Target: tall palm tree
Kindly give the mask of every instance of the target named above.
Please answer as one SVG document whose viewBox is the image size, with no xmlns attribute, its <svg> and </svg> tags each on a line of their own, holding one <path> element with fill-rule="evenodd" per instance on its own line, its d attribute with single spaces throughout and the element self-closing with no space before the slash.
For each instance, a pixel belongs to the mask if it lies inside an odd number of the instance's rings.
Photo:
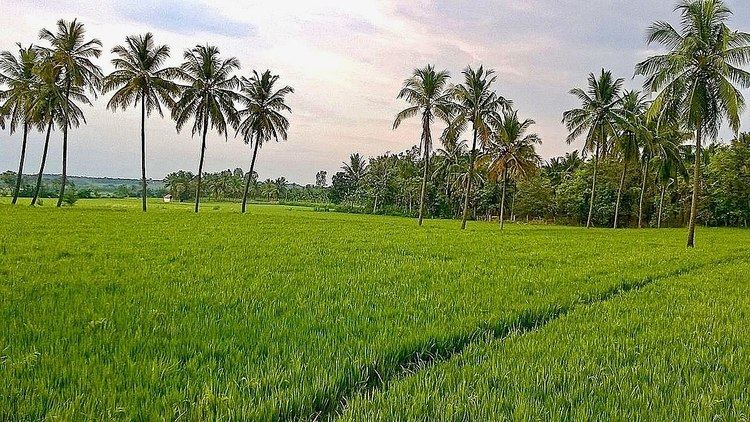
<svg viewBox="0 0 750 422">
<path fill-rule="evenodd" d="M 467 141 L 456 138 L 443 139 L 443 148 L 437 149 L 436 154 L 437 158 L 435 167 L 433 177 L 439 177 L 445 180 L 445 193 L 447 198 L 451 200 L 451 182 L 458 169 L 467 157 Z"/>
<path fill-rule="evenodd" d="M 342 168 L 347 179 L 351 184 L 353 186 L 354 192 L 347 192 L 352 202 L 352 207 L 354 204 L 354 197 L 360 188 L 363 181 L 367 174 L 368 166 L 364 157 L 358 153 L 354 153 L 350 155 L 348 163 L 342 163 Z"/>
<path fill-rule="evenodd" d="M 454 111 L 450 123 L 443 134 L 443 138 L 456 138 L 470 124 L 472 128 L 473 138 L 468 171 L 465 183 L 464 202 L 461 228 L 465 230 L 469 212 L 469 202 L 471 195 L 473 179 L 475 175 L 475 163 L 477 155 L 477 140 L 481 141 L 483 147 L 488 142 L 491 134 L 490 122 L 499 118 L 500 109 L 508 110 L 513 103 L 494 92 L 492 85 L 498 80 L 493 70 L 485 70 L 481 65 L 478 70 L 468 67 L 462 72 L 464 76 L 464 82 L 451 89 Z"/>
<path fill-rule="evenodd" d="M 683 141 L 688 137 L 683 133 L 676 129 L 668 129 L 664 136 L 660 136 L 661 142 L 660 154 L 656 156 L 656 168 L 657 180 L 660 191 L 657 219 L 657 228 L 661 228 L 665 194 L 670 185 L 677 182 L 677 178 L 681 177 L 686 181 L 689 177 L 688 172 L 680 148 Z"/>
<path fill-rule="evenodd" d="M 204 46 L 199 45 L 184 52 L 185 61 L 176 72 L 176 76 L 187 84 L 180 89 L 180 96 L 172 111 L 172 116 L 175 120 L 178 133 L 188 121 L 192 120 L 192 135 L 202 132 L 202 138 L 199 165 L 197 177 L 195 212 L 199 211 L 201 184 L 206 145 L 206 137 L 209 126 L 227 137 L 227 127 L 236 127 L 238 119 L 234 103 L 240 99 L 240 95 L 234 91 L 239 87 L 239 79 L 231 74 L 240 67 L 239 61 L 234 57 L 221 60 L 218 47 L 208 45 Z"/>
<path fill-rule="evenodd" d="M 638 215 L 638 228 L 642 228 L 643 224 L 643 210 L 644 198 L 648 180 L 651 175 L 651 164 L 656 163 L 658 172 L 665 172 L 665 167 L 674 167 L 670 172 L 678 171 L 684 168 L 684 163 L 675 164 L 674 161 L 681 161 L 679 147 L 689 138 L 689 134 L 680 129 L 680 123 L 677 119 L 673 118 L 668 120 L 664 119 L 651 119 L 647 121 L 647 130 L 642 139 L 642 152 L 641 154 L 643 163 Z"/>
<path fill-rule="evenodd" d="M 41 188 L 44 169 L 46 164 L 51 133 L 56 127 L 78 127 L 85 119 L 82 109 L 78 106 L 77 102 L 90 105 L 91 103 L 82 87 L 78 86 L 71 86 L 67 92 L 60 77 L 60 70 L 47 52 L 43 52 L 35 69 L 36 77 L 36 82 L 33 89 L 33 97 L 31 113 L 39 131 L 46 131 L 45 139 L 40 166 L 32 199 L 31 206 L 36 205 Z"/>
<path fill-rule="evenodd" d="M 34 71 L 38 57 L 37 50 L 32 46 L 24 49 L 19 42 L 17 46 L 19 51 L 17 58 L 13 53 L 6 51 L 0 53 L 0 85 L 5 84 L 8 88 L 0 91 L 0 115 L 8 115 L 10 132 L 14 133 L 20 124 L 22 128 L 22 143 L 18 170 L 12 200 L 12 204 L 16 205 L 22 180 L 29 128 L 34 124 L 30 110 L 33 99 L 33 89 L 36 78 Z"/>
<path fill-rule="evenodd" d="M 729 29 L 727 23 L 732 13 L 722 0 L 682 0 L 674 9 L 682 16 L 679 30 L 663 20 L 653 23 L 649 29 L 647 37 L 647 44 L 659 43 L 668 49 L 667 53 L 650 57 L 636 66 L 636 74 L 646 75 L 645 87 L 653 92 L 659 92 L 652 105 L 650 114 L 654 115 L 664 110 L 671 109 L 683 116 L 689 129 L 695 132 L 695 162 L 693 172 L 693 184 L 687 246 L 694 247 L 701 174 L 701 149 L 704 136 L 716 140 L 722 122 L 725 118 L 735 133 L 739 131 L 741 114 L 745 105 L 740 89 L 750 88 L 750 73 L 740 68 L 750 62 L 750 34 Z"/>
<path fill-rule="evenodd" d="M 515 180 L 525 178 L 537 170 L 541 164 L 541 157 L 537 154 L 535 146 L 541 144 L 541 140 L 537 134 L 526 134 L 530 127 L 536 123 L 532 119 L 527 119 L 523 121 L 519 120 L 517 111 L 506 111 L 500 121 L 493 123 L 494 131 L 487 148 L 487 152 L 480 159 L 486 161 L 489 175 L 502 183 L 502 188 L 499 221 L 502 230 L 504 226 L 504 211 L 507 183 L 509 176 Z"/>
<path fill-rule="evenodd" d="M 591 228 L 599 159 L 606 155 L 609 148 L 608 142 L 615 132 L 615 122 L 621 120 L 621 99 L 620 94 L 624 79 L 614 79 L 611 72 L 603 69 L 598 79 L 593 73 L 588 76 L 588 91 L 578 88 L 573 89 L 569 92 L 581 101 L 581 107 L 566 111 L 563 115 L 563 121 L 570 133 L 567 139 L 569 145 L 585 133 L 585 140 L 584 149 L 590 152 L 594 152 L 594 165 L 588 215 L 586 227 Z"/>
<path fill-rule="evenodd" d="M 288 135 L 289 121 L 281 112 L 291 112 L 291 108 L 285 102 L 285 96 L 295 91 L 289 86 L 285 86 L 277 90 L 274 86 L 279 79 L 279 75 L 272 75 L 269 69 L 259 75 L 255 70 L 250 78 L 242 77 L 240 82 L 241 88 L 241 94 L 240 101 L 245 107 L 237 112 L 240 121 L 237 132 L 242 134 L 246 144 L 254 143 L 253 152 L 250 170 L 246 178 L 241 211 L 245 213 L 249 189 L 258 151 L 262 144 L 273 139 L 278 142 L 279 138 L 286 140 Z"/>
<path fill-rule="evenodd" d="M 145 119 L 155 110 L 163 117 L 162 102 L 172 108 L 174 102 L 172 96 L 177 94 L 178 86 L 171 79 L 177 72 L 173 69 L 163 67 L 164 63 L 168 58 L 170 53 L 169 47 L 164 45 L 155 45 L 151 33 L 137 36 L 128 36 L 124 45 L 115 46 L 112 51 L 117 57 L 111 60 L 115 70 L 104 79 L 102 89 L 103 93 L 116 90 L 106 107 L 114 111 L 120 108 L 124 110 L 132 105 L 136 106 L 140 103 L 141 119 L 141 159 L 142 193 L 142 211 L 147 211 L 147 189 L 145 159 Z"/>
<path fill-rule="evenodd" d="M 447 123 L 451 110 L 451 93 L 445 90 L 450 76 L 447 71 L 436 71 L 433 65 L 428 65 L 424 68 L 414 70 L 413 75 L 406 80 L 397 98 L 406 100 L 411 106 L 398 113 L 393 125 L 393 130 L 397 129 L 404 120 L 415 116 L 421 113 L 422 132 L 420 146 L 424 152 L 423 172 L 418 219 L 418 223 L 421 227 L 423 221 L 424 205 L 429 172 L 430 158 L 432 147 L 432 137 L 430 125 L 436 115 Z"/>
<path fill-rule="evenodd" d="M 637 91 L 625 91 L 622 96 L 622 106 L 623 116 L 617 123 L 618 133 L 617 131 L 613 146 L 614 151 L 622 162 L 623 167 L 617 194 L 613 227 L 616 229 L 618 226 L 619 212 L 622 194 L 629 164 L 638 161 L 640 153 L 639 141 L 643 136 L 645 116 L 645 112 L 648 106 L 646 100 L 646 96 Z"/>
<path fill-rule="evenodd" d="M 42 47 L 48 54 L 50 59 L 59 73 L 62 80 L 66 99 L 63 110 L 65 116 L 69 113 L 68 106 L 71 95 L 71 91 L 75 88 L 81 88 L 88 89 L 95 98 L 96 93 L 101 84 L 102 70 L 90 60 L 101 55 L 101 42 L 97 39 L 86 40 L 86 32 L 83 24 L 74 19 L 71 23 L 64 20 L 57 21 L 57 32 L 54 33 L 46 29 L 40 30 L 40 39 L 48 41 L 51 47 Z M 61 186 L 57 206 L 61 207 L 64 196 L 67 178 L 67 154 L 68 132 L 70 121 L 62 126 L 63 133 L 62 170 Z"/>
</svg>

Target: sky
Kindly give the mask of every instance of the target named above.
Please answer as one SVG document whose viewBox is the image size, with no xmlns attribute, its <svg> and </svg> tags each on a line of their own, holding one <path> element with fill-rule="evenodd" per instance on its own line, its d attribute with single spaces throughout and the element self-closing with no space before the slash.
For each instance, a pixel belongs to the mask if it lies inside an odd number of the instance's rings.
<svg viewBox="0 0 750 422">
<path fill-rule="evenodd" d="M 170 66 L 180 64 L 184 50 L 206 42 L 218 46 L 223 56 L 237 56 L 242 66 L 239 76 L 268 69 L 279 75 L 281 84 L 294 86 L 295 92 L 287 99 L 293 111 L 288 141 L 264 144 L 255 167 L 261 179 L 283 177 L 296 183 L 313 183 L 318 170 L 334 174 L 353 151 L 369 156 L 405 150 L 419 143 L 420 129 L 419 118 L 408 121 L 397 130 L 392 130 L 393 117 L 407 105 L 396 98 L 400 86 L 415 68 L 430 63 L 449 71 L 458 83 L 466 65 L 492 67 L 498 74 L 497 93 L 513 100 L 520 116 L 537 121 L 533 129 L 544 141 L 538 152 L 546 159 L 580 147 L 564 143 L 567 133 L 560 121 L 562 112 L 578 105 L 568 91 L 574 87 L 585 87 L 587 75 L 605 68 L 626 79 L 626 88 L 640 88 L 642 81 L 633 77 L 634 64 L 660 50 L 645 44 L 645 29 L 655 20 L 677 21 L 673 0 L 217 0 L 157 0 L 145 1 L 97 0 L 4 0 L 0 23 L 0 50 L 15 50 L 15 43 L 38 43 L 38 31 L 43 28 L 54 29 L 56 20 L 77 18 L 85 24 L 89 35 L 102 40 L 105 50 L 98 62 L 106 73 L 112 70 L 110 50 L 128 35 L 153 32 L 157 43 L 171 46 Z M 112 112 L 106 109 L 107 94 L 85 109 L 87 124 L 69 133 L 69 175 L 136 178 L 140 176 L 139 110 Z M 177 134 L 172 120 L 154 115 L 147 121 L 147 176 L 157 179 L 179 169 L 197 172 L 200 142 L 187 128 Z M 252 150 L 239 139 L 209 133 L 205 169 L 212 172 L 239 167 L 249 169 Z M 11 135 L 6 131 L 0 133 L 0 171 L 17 168 L 21 142 L 20 134 Z M 734 28 L 750 32 L 750 9 L 743 0 L 726 0 L 735 13 L 731 23 Z M 25 173 L 37 172 L 43 141 L 42 134 L 33 133 L 30 137 Z M 61 133 L 53 134 L 46 173 L 61 172 Z M 743 129 L 748 130 L 750 118 L 746 112 L 742 117 Z"/>
</svg>

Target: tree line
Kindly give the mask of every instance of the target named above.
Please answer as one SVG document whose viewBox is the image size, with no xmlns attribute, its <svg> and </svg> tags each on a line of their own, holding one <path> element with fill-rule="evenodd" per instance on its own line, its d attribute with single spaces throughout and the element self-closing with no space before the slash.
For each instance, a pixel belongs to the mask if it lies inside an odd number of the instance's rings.
<svg viewBox="0 0 750 422">
<path fill-rule="evenodd" d="M 333 178 L 327 199 L 355 210 L 371 207 L 373 214 L 394 207 L 416 215 L 420 225 L 425 215 L 459 217 L 465 229 L 468 219 L 497 214 L 502 227 L 508 198 L 512 219 L 526 206 L 525 216 L 567 220 L 591 226 L 662 226 L 662 220 L 689 226 L 687 245 L 693 247 L 696 223 L 746 225 L 747 219 L 747 188 L 747 135 L 740 135 L 740 116 L 746 105 L 740 90 L 750 88 L 750 73 L 743 69 L 750 61 L 750 34 L 730 29 L 727 24 L 732 13 L 722 0 L 682 0 L 674 7 L 681 20 L 677 28 L 664 21 L 654 22 L 647 31 L 647 45 L 660 44 L 665 51 L 635 65 L 635 74 L 644 77 L 643 91 L 623 89 L 624 80 L 603 69 L 600 74 L 589 74 L 587 87 L 570 90 L 581 105 L 563 113 L 562 121 L 570 132 L 566 143 L 583 140 L 583 150 L 543 163 L 536 150 L 542 139 L 531 131 L 535 121 L 521 118 L 512 101 L 497 93 L 498 77 L 492 69 L 468 66 L 457 83 L 451 83 L 450 74 L 431 65 L 413 71 L 396 96 L 409 104 L 394 118 L 394 131 L 405 121 L 418 116 L 422 130 L 418 146 L 399 154 L 388 153 L 368 160 L 356 153 Z M 259 146 L 271 139 L 286 139 L 289 123 L 283 113 L 291 111 L 283 99 L 293 91 L 292 87 L 273 88 L 279 77 L 268 72 L 240 78 L 232 74 L 240 68 L 236 58 L 221 59 L 215 46 L 198 46 L 184 53 L 184 63 L 178 67 L 163 67 L 170 49 L 154 44 L 151 34 L 127 38 L 125 45 L 113 48 L 115 72 L 105 77 L 91 59 L 102 54 L 99 40 L 86 40 L 82 23 L 59 21 L 57 33 L 44 30 L 39 34 L 50 46 L 19 48 L 19 58 L 4 52 L 0 69 L 9 88 L 0 93 L 3 114 L 8 116 L 12 133 L 20 123 L 24 132 L 20 167 L 22 171 L 26 132 L 31 128 L 48 131 L 45 152 L 50 130 L 60 127 L 63 132 L 63 170 L 59 205 L 65 190 L 67 130 L 85 121 L 79 104 L 90 104 L 87 93 L 116 91 L 107 106 L 112 109 L 141 105 L 141 157 L 145 156 L 145 116 L 168 106 L 179 130 L 189 123 L 193 135 L 201 134 L 202 144 L 198 173 L 194 175 L 196 213 L 200 202 L 206 134 L 209 128 L 226 135 L 232 130 L 254 149 L 251 169 L 243 175 L 242 209 L 244 213 L 250 189 L 259 185 L 253 169 Z M 718 133 L 725 122 L 736 136 L 729 146 L 717 146 Z M 446 126 L 437 138 L 443 148 L 434 149 L 433 124 L 438 119 Z M 143 206 L 145 211 L 145 165 L 142 158 Z"/>
<path fill-rule="evenodd" d="M 292 111 L 284 100 L 294 89 L 286 86 L 277 89 L 279 76 L 267 71 L 261 73 L 254 71 L 247 77 L 234 75 L 241 68 L 237 58 L 222 58 L 217 47 L 209 45 L 197 45 L 183 53 L 183 61 L 179 66 L 169 67 L 165 65 L 171 54 L 167 45 L 157 45 L 151 33 L 126 37 L 125 43 L 112 48 L 114 72 L 105 76 L 94 60 L 102 55 L 102 43 L 96 38 L 88 39 L 82 22 L 58 20 L 55 32 L 42 28 L 38 38 L 47 45 L 18 46 L 17 55 L 7 51 L 0 53 L 0 84 L 6 87 L 0 91 L 0 129 L 8 126 L 11 133 L 22 131 L 21 153 L 12 202 L 16 204 L 21 188 L 28 134 L 32 130 L 44 131 L 45 139 L 32 205 L 38 201 L 52 131 L 62 130 L 62 171 L 57 206 L 61 206 L 66 198 L 68 145 L 69 130 L 86 123 L 83 105 L 92 106 L 91 98 L 102 94 L 113 93 L 106 107 L 114 111 L 136 106 L 141 112 L 140 138 L 141 142 L 142 210 L 147 210 L 147 183 L 145 163 L 146 120 L 154 111 L 163 116 L 166 108 L 174 121 L 178 132 L 189 125 L 192 136 L 201 135 L 201 145 L 195 196 L 195 213 L 199 210 L 207 132 L 212 130 L 228 137 L 230 131 L 253 147 L 251 172 L 259 150 L 264 142 L 288 138 L 289 121 L 284 114 Z M 247 177 L 242 207 L 244 213 L 250 181 Z"/>
<path fill-rule="evenodd" d="M 624 197 L 632 185 L 633 172 L 639 173 L 637 225 L 642 228 L 649 187 L 655 186 L 659 193 L 657 225 L 661 224 L 667 190 L 678 195 L 684 181 L 691 186 L 687 218 L 689 248 L 694 246 L 695 229 L 701 207 L 701 199 L 721 185 L 725 194 L 718 201 L 709 196 L 706 201 L 715 211 L 733 203 L 732 211 L 716 212 L 710 218 L 747 224 L 747 196 L 734 200 L 737 191 L 746 191 L 747 164 L 744 160 L 748 135 L 739 136 L 740 118 L 746 104 L 740 89 L 750 88 L 750 73 L 743 69 L 750 61 L 750 34 L 730 29 L 727 24 L 732 13 L 722 0 L 682 0 L 674 9 L 681 16 L 678 29 L 663 20 L 652 23 L 647 32 L 647 45 L 659 44 L 667 50 L 635 65 L 635 74 L 645 77 L 643 92 L 623 89 L 624 80 L 603 69 L 600 75 L 589 74 L 587 89 L 575 88 L 569 92 L 580 101 L 580 107 L 564 112 L 562 121 L 570 132 L 566 143 L 584 139 L 584 153 L 589 162 L 582 166 L 590 181 L 586 227 L 592 227 L 596 214 L 606 210 L 615 229 L 619 226 Z M 495 77 L 493 70 L 466 68 L 461 83 L 448 86 L 449 73 L 428 66 L 417 70 L 407 79 L 398 95 L 411 105 L 397 115 L 393 127 L 398 128 L 404 119 L 420 117 L 422 134 L 417 154 L 423 154 L 418 216 L 421 225 L 430 173 L 432 137 L 431 124 L 437 117 L 447 124 L 440 138 L 445 148 L 439 152 L 438 175 L 444 163 L 451 163 L 452 176 L 445 181 L 446 203 L 450 202 L 449 186 L 457 187 L 462 193 L 461 219 L 464 229 L 472 206 L 474 211 L 481 200 L 473 187 L 487 181 L 489 186 L 500 184 L 499 221 L 503 224 L 506 190 L 510 177 L 518 183 L 527 181 L 543 167 L 550 183 L 555 162 L 542 166 L 534 147 L 541 142 L 538 136 L 526 133 L 534 121 L 519 119 L 510 101 L 494 91 Z M 351 184 L 347 196 L 360 191 L 360 180 L 374 179 L 369 186 L 375 212 L 386 188 L 387 173 L 396 171 L 397 157 L 387 155 L 370 161 L 369 171 L 357 155 L 334 180 Z M 607 206 L 596 207 L 602 168 L 614 165 L 620 174 L 611 212 Z M 737 138 L 728 148 L 717 148 L 716 158 L 702 146 L 709 139 L 714 145 L 723 122 L 727 122 Z M 714 165 L 709 176 L 718 180 L 706 188 L 703 168 L 706 161 Z M 571 167 L 569 175 L 576 181 L 577 169 Z M 469 139 L 458 141 L 466 131 Z M 549 184 L 552 190 L 565 186 Z M 693 140 L 692 149 L 684 146 Z M 464 145 L 470 145 L 466 155 Z"/>
</svg>

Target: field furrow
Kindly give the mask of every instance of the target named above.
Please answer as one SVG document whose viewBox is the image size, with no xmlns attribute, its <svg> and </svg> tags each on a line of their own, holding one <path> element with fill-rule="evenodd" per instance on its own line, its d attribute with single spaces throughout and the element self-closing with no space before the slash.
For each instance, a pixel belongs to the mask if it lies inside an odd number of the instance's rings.
<svg viewBox="0 0 750 422">
<path fill-rule="evenodd" d="M 518 331 L 505 338 L 472 345 L 450 359 L 393 382 L 381 389 L 352 399 L 340 415 L 343 420 L 591 420 L 745 420 L 750 414 L 750 396 L 746 387 L 750 384 L 750 340 L 746 334 L 747 318 L 750 313 L 750 261 L 746 256 L 665 278 L 624 295 L 578 308 L 532 332 Z"/>
</svg>

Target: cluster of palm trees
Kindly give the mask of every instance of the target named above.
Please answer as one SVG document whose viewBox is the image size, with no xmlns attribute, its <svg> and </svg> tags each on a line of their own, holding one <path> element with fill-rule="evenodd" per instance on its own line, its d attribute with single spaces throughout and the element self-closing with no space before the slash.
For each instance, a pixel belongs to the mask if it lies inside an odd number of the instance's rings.
<svg viewBox="0 0 750 422">
<path fill-rule="evenodd" d="M 415 71 L 405 82 L 397 97 L 409 102 L 410 106 L 397 114 L 393 128 L 398 128 L 405 119 L 416 116 L 421 117 L 422 131 L 420 149 L 423 155 L 423 171 L 418 220 L 421 226 L 425 205 L 425 196 L 430 174 L 430 159 L 432 152 L 432 141 L 431 124 L 437 116 L 446 126 L 440 138 L 445 148 L 438 152 L 446 157 L 440 171 L 451 172 L 461 165 L 461 150 L 465 144 L 460 138 L 467 130 L 471 135 L 471 146 L 465 173 L 459 175 L 460 184 L 464 195 L 461 227 L 465 230 L 470 211 L 472 192 L 477 176 L 476 168 L 484 161 L 487 165 L 488 174 L 505 185 L 510 174 L 520 176 L 533 172 L 542 163 L 534 147 L 542 142 L 536 134 L 526 135 L 527 130 L 535 123 L 531 120 L 520 121 L 517 112 L 512 110 L 512 102 L 497 93 L 494 89 L 497 78 L 493 70 L 485 70 L 483 66 L 476 69 L 469 66 L 462 73 L 464 82 L 454 85 L 449 85 L 450 74 L 446 71 L 437 71 L 434 66 L 428 65 Z M 503 191 L 499 220 L 502 228 L 504 218 L 504 208 L 505 196 Z"/>
<path fill-rule="evenodd" d="M 43 29 L 38 36 L 49 45 L 18 46 L 18 55 L 4 51 L 0 56 L 0 84 L 7 87 L 0 91 L 0 126 L 4 127 L 7 119 L 11 133 L 22 130 L 21 156 L 12 202 L 17 202 L 23 172 L 28 133 L 34 129 L 47 132 L 32 205 L 37 203 L 52 130 L 62 129 L 62 172 L 58 208 L 66 196 L 68 132 L 86 121 L 81 105 L 92 105 L 90 96 L 114 92 L 106 107 L 113 110 L 141 107 L 141 151 L 142 209 L 146 212 L 145 122 L 154 111 L 163 116 L 166 107 L 175 121 L 178 132 L 189 124 L 193 136 L 201 134 L 201 145 L 195 208 L 198 213 L 207 134 L 210 129 L 227 136 L 231 131 L 253 147 L 252 166 L 246 177 L 242 211 L 246 209 L 247 193 L 258 150 L 265 142 L 287 138 L 289 122 L 283 113 L 291 111 L 284 98 L 294 90 L 288 86 L 276 89 L 279 77 L 268 71 L 261 73 L 253 71 L 250 77 L 239 77 L 233 74 L 241 68 L 237 58 L 222 58 L 216 46 L 199 45 L 184 52 L 184 61 L 180 66 L 166 67 L 171 52 L 168 46 L 155 44 L 152 33 L 126 37 L 125 44 L 112 48 L 114 72 L 105 76 L 94 60 L 102 55 L 102 42 L 87 38 L 84 25 L 76 20 L 71 21 L 59 20 L 55 32 Z"/>
<path fill-rule="evenodd" d="M 565 112 L 562 120 L 570 131 L 568 143 L 581 136 L 585 138 L 585 149 L 593 153 L 594 167 L 589 214 L 587 226 L 591 226 L 596 180 L 596 164 L 602 158 L 613 154 L 626 164 L 623 168 L 623 182 L 628 164 L 640 161 L 644 168 L 639 211 L 639 227 L 642 223 L 642 204 L 648 166 L 654 163 L 658 165 L 659 183 L 667 183 L 676 174 L 686 172 L 686 164 L 680 160 L 677 150 L 687 139 L 695 138 L 692 197 L 687 246 L 693 247 L 700 189 L 703 142 L 705 138 L 716 139 L 723 120 L 727 120 L 735 135 L 739 132 L 741 114 L 745 105 L 740 89 L 750 88 L 750 73 L 740 68 L 750 62 L 750 34 L 731 30 L 727 25 L 731 12 L 722 0 L 683 0 L 675 7 L 681 18 L 680 28 L 675 28 L 669 23 L 661 21 L 653 23 L 648 31 L 647 42 L 661 44 L 667 49 L 666 53 L 651 57 L 636 65 L 635 74 L 645 76 L 644 90 L 657 96 L 648 103 L 643 95 L 634 91 L 622 92 L 623 79 L 614 79 L 611 73 L 603 70 L 600 78 L 590 75 L 588 90 L 575 89 L 570 92 L 581 100 L 581 107 Z"/>
</svg>

